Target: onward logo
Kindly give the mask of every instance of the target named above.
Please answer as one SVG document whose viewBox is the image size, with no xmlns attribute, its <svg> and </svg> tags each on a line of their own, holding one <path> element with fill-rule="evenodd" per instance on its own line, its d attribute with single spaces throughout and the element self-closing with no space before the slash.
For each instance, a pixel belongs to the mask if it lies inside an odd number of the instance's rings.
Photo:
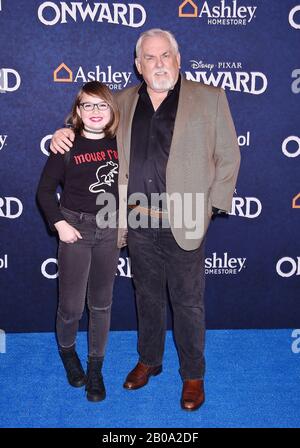
<svg viewBox="0 0 300 448">
<path fill-rule="evenodd" d="M 185 74 L 187 79 L 197 82 L 201 82 L 208 85 L 211 85 L 225 89 L 257 95 L 262 94 L 266 91 L 268 83 L 267 77 L 264 73 L 257 71 L 253 71 L 249 72 L 244 70 L 241 62 L 224 61 L 220 61 L 214 64 L 212 63 L 207 63 L 201 60 L 199 61 L 194 59 L 190 60 L 193 71 L 186 71 Z"/>
<path fill-rule="evenodd" d="M 7 137 L 7 135 L 0 135 L 0 152 L 3 148 L 3 147 L 7 145 L 6 141 Z"/>
<path fill-rule="evenodd" d="M 250 219 L 254 219 L 261 215 L 262 209 L 262 203 L 258 198 L 254 197 L 240 197 L 234 196 L 232 200 L 232 206 L 231 210 L 229 214 L 234 216 L 238 216 Z M 235 193 L 236 195 L 236 190 Z"/>
<path fill-rule="evenodd" d="M 238 6 L 237 0 L 230 1 L 224 0 L 219 1 L 218 4 L 213 6 L 206 1 L 199 6 L 200 1 L 186 0 L 180 3 L 178 14 L 180 18 L 202 18 L 206 19 L 208 25 L 222 25 L 245 26 L 249 24 L 255 17 L 257 6 Z"/>
<path fill-rule="evenodd" d="M 101 23 L 102 22 L 106 22 L 114 24 L 127 26 L 135 28 L 140 27 L 146 22 L 146 12 L 143 6 L 135 3 L 130 4 L 116 3 L 94 2 L 88 3 L 87 0 L 85 2 L 59 2 L 59 4 L 49 1 L 43 2 L 38 9 L 38 17 L 41 23 L 48 26 L 53 26 L 57 24 L 65 24 L 71 21 L 78 22 L 81 20 L 83 22 L 88 21 Z"/>
<path fill-rule="evenodd" d="M 296 5 L 296 6 L 292 8 L 289 14 L 289 22 L 292 27 L 296 29 L 300 29 L 300 25 L 299 21 L 298 21 L 300 16 L 299 11 L 300 13 L 300 5 Z M 298 20 L 295 20 L 296 14 L 297 12 L 297 18 Z"/>
<path fill-rule="evenodd" d="M 285 139 L 282 144 L 282 151 L 285 156 L 290 158 L 294 158 L 298 156 L 300 156 L 300 138 L 297 136 L 290 136 L 286 138 Z M 292 142 L 294 143 L 289 143 Z"/>
<path fill-rule="evenodd" d="M 0 218 L 16 219 L 17 218 L 22 214 L 23 210 L 23 205 L 21 201 L 17 198 L 13 197 L 0 197 Z"/>
<path fill-rule="evenodd" d="M 106 84 L 111 90 L 120 90 L 128 86 L 131 81 L 130 79 L 132 74 L 131 72 L 125 72 L 113 71 L 111 64 L 104 69 L 98 65 L 91 71 L 87 71 L 81 65 L 76 71 L 72 71 L 65 63 L 61 63 L 53 72 L 53 78 L 54 82 L 67 83 L 78 82 L 83 83 L 96 80 Z"/>
<path fill-rule="evenodd" d="M 279 259 L 276 265 L 276 270 L 278 274 L 282 277 L 285 277 L 300 276 L 300 257 L 294 257 L 294 258 L 286 256 Z"/>
<path fill-rule="evenodd" d="M 0 68 L 0 93 L 12 92 L 18 90 L 21 84 L 21 79 L 20 75 L 16 70 L 9 68 Z"/>
<path fill-rule="evenodd" d="M 48 258 L 42 262 L 41 267 L 41 272 L 44 277 L 48 279 L 55 279 L 59 276 L 58 271 L 58 260 L 55 258 Z M 116 276 L 131 278 L 132 277 L 131 266 L 130 258 L 128 257 L 124 258 L 119 256 L 119 260 L 116 272 Z M 0 261 L 0 267 L 2 267 L 1 264 L 1 258 Z"/>
</svg>

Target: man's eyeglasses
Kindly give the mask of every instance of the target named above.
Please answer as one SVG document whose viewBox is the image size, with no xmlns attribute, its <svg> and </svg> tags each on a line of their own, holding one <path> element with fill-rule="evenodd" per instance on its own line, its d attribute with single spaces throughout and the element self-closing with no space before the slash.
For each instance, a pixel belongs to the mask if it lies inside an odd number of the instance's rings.
<svg viewBox="0 0 300 448">
<path fill-rule="evenodd" d="M 110 107 L 108 103 L 104 102 L 98 103 L 92 103 L 86 102 L 84 103 L 80 103 L 80 108 L 81 106 L 84 110 L 89 112 L 94 111 L 94 110 L 96 106 L 99 111 L 105 111 Z"/>
</svg>

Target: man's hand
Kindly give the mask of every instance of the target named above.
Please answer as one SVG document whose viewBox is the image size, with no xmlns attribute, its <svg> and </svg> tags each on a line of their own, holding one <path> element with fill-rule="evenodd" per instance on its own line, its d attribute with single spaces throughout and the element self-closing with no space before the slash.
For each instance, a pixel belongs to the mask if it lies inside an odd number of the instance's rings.
<svg viewBox="0 0 300 448">
<path fill-rule="evenodd" d="M 77 241 L 78 239 L 82 239 L 82 237 L 79 231 L 69 224 L 64 220 L 63 220 L 56 222 L 54 225 L 57 230 L 59 235 L 59 239 L 63 242 L 68 243 L 73 243 Z"/>
<path fill-rule="evenodd" d="M 62 154 L 69 151 L 72 148 L 74 139 L 75 138 L 75 134 L 73 130 L 69 128 L 63 128 L 58 130 L 53 134 L 52 139 L 50 145 L 50 149 L 55 155 L 58 152 Z"/>
</svg>

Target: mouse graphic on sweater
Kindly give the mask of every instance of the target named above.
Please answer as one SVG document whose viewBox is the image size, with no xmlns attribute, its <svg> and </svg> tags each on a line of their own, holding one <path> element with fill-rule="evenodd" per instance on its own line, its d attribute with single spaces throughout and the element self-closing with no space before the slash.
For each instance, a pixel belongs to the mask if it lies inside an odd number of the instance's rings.
<svg viewBox="0 0 300 448">
<path fill-rule="evenodd" d="M 118 174 L 118 164 L 113 162 L 114 161 L 108 161 L 105 165 L 101 165 L 98 169 L 96 173 L 97 182 L 94 183 L 89 186 L 89 191 L 93 193 L 101 193 L 106 191 L 104 187 L 102 186 L 108 185 L 106 186 L 111 186 L 115 181 L 114 177 Z"/>
</svg>

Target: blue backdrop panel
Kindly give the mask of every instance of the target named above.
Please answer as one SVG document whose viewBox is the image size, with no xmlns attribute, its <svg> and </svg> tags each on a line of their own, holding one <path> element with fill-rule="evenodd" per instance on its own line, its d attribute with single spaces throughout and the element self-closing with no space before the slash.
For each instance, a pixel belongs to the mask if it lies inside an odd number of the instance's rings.
<svg viewBox="0 0 300 448">
<path fill-rule="evenodd" d="M 162 0 L 110 1 L 106 2 L 84 1 L 0 0 L 1 53 L 0 58 L 0 271 L 1 293 L 0 328 L 6 331 L 48 331 L 53 329 L 57 304 L 56 236 L 50 234 L 36 205 L 35 196 L 39 176 L 47 158 L 47 144 L 54 130 L 62 126 L 77 91 L 84 82 L 94 79 L 106 82 L 114 92 L 139 82 L 133 67 L 135 42 L 142 31 L 156 26 L 174 32 L 180 45 L 183 72 L 189 79 L 219 86 L 226 89 L 237 131 L 242 155 L 241 169 L 229 219 L 218 219 L 210 225 L 206 249 L 206 298 L 207 324 L 209 328 L 265 328 L 298 326 L 300 318 L 299 295 L 300 255 L 298 239 L 300 207 L 299 172 L 300 149 L 299 116 L 300 70 L 299 64 L 300 36 L 300 0 L 196 0 L 192 1 Z M 126 249 L 121 252 L 115 285 L 112 329 L 136 329 L 136 317 L 129 259 Z"/>
</svg>

